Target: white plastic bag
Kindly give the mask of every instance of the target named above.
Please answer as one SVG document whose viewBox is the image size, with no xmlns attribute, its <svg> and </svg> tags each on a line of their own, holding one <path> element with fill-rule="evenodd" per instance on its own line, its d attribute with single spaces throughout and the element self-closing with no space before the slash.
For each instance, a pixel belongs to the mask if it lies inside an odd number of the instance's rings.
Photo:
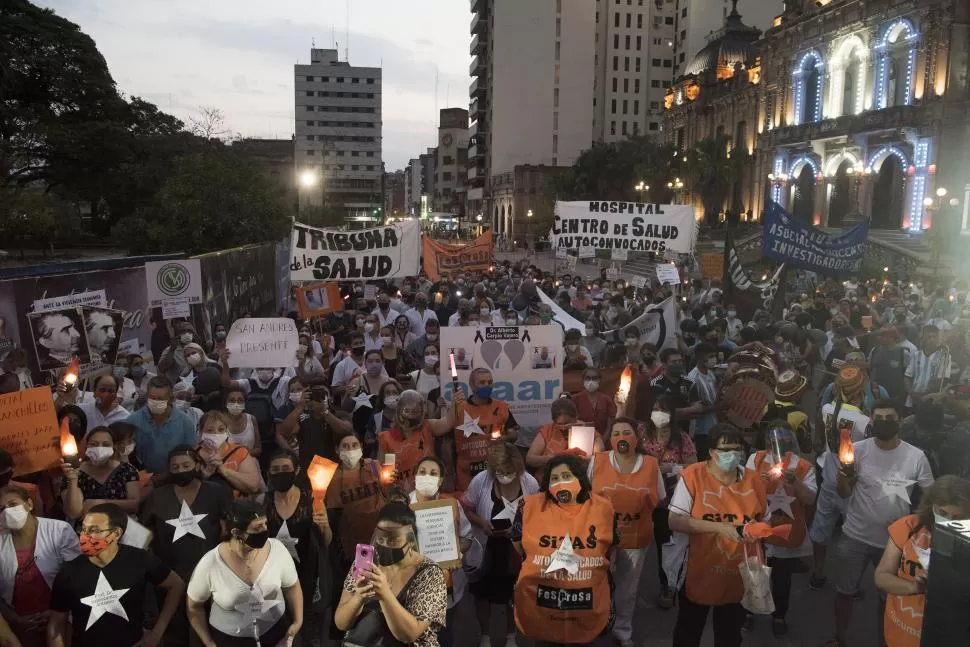
<svg viewBox="0 0 970 647">
<path fill-rule="evenodd" d="M 771 591 L 771 574 L 772 568 L 766 565 L 764 554 L 759 543 L 749 545 L 743 543 L 744 553 L 744 559 L 739 567 L 744 589 L 742 605 L 750 613 L 760 615 L 770 615 L 776 610 Z"/>
</svg>

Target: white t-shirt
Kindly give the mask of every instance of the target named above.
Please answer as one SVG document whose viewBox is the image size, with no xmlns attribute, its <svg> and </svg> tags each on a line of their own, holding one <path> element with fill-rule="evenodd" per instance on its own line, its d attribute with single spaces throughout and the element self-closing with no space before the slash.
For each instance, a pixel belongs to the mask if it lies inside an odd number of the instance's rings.
<svg viewBox="0 0 970 647">
<path fill-rule="evenodd" d="M 346 386 L 352 377 L 355 371 L 363 368 L 363 358 L 359 364 L 355 361 L 352 356 L 346 356 L 337 363 L 333 370 L 333 374 L 332 385 L 335 387 Z"/>
<path fill-rule="evenodd" d="M 436 374 L 429 374 L 422 370 L 416 370 L 410 374 L 414 384 L 414 389 L 423 395 L 426 399 L 431 391 L 440 387 L 440 377 Z"/>
<path fill-rule="evenodd" d="M 884 547 L 889 539 L 888 526 L 900 518 L 911 513 L 911 496 L 917 483 L 924 490 L 933 484 L 934 480 L 929 463 L 923 451 L 903 441 L 895 449 L 887 451 L 879 448 L 871 438 L 854 444 L 856 483 L 848 500 L 843 531 L 846 536 L 878 548 Z"/>
<path fill-rule="evenodd" d="M 197 603 L 213 600 L 209 616 L 209 625 L 222 633 L 233 637 L 252 638 L 254 620 L 260 636 L 272 628 L 286 613 L 286 604 L 282 589 L 288 588 L 298 583 L 298 575 L 292 558 L 284 545 L 276 539 L 270 538 L 267 543 L 270 550 L 266 562 L 252 587 L 247 586 L 230 568 L 220 555 L 218 546 L 205 554 L 194 570 L 187 588 L 187 596 Z"/>
</svg>

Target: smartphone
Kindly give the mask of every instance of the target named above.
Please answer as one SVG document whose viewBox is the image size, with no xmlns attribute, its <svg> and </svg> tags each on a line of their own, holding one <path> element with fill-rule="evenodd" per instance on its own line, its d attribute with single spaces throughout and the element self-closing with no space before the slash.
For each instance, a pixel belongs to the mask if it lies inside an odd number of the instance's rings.
<svg viewBox="0 0 970 647">
<path fill-rule="evenodd" d="M 368 544 L 356 544 L 356 550 L 355 559 L 352 567 L 355 580 L 360 579 L 365 571 L 369 570 L 373 564 L 375 551 L 373 546 Z"/>
<path fill-rule="evenodd" d="M 310 392 L 310 400 L 314 402 L 318 402 L 322 403 L 327 401 L 327 393 L 326 389 L 317 387 L 311 387 Z"/>
</svg>

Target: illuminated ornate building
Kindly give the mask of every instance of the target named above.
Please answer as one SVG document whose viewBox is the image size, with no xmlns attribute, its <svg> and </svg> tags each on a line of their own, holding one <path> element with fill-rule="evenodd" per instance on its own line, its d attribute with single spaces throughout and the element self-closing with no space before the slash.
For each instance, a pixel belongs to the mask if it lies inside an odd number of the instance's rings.
<svg viewBox="0 0 970 647">
<path fill-rule="evenodd" d="M 842 227 L 871 216 L 873 228 L 916 232 L 930 228 L 934 214 L 951 214 L 954 228 L 970 234 L 970 96 L 967 77 L 970 64 L 970 3 L 960 0 L 792 0 L 761 39 L 747 42 L 739 37 L 748 34 L 736 13 L 667 95 L 666 137 L 686 147 L 719 131 L 733 136 L 731 146 L 746 145 L 755 153 L 756 164 L 744 180 L 744 207 L 759 215 L 768 199 L 777 201 L 804 220 L 831 227 Z"/>
</svg>

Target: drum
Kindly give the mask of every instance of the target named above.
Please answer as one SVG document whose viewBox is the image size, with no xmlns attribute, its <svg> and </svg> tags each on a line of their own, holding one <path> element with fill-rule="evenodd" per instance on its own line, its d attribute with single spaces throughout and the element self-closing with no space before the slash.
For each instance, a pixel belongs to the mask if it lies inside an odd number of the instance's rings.
<svg viewBox="0 0 970 647">
<path fill-rule="evenodd" d="M 731 405 L 722 412 L 722 416 L 729 422 L 741 429 L 747 429 L 760 422 L 766 412 L 768 407 L 774 400 L 774 388 L 759 379 L 752 377 L 742 377 L 738 379 L 732 379 L 730 384 L 723 389 L 721 397 Z"/>
</svg>

